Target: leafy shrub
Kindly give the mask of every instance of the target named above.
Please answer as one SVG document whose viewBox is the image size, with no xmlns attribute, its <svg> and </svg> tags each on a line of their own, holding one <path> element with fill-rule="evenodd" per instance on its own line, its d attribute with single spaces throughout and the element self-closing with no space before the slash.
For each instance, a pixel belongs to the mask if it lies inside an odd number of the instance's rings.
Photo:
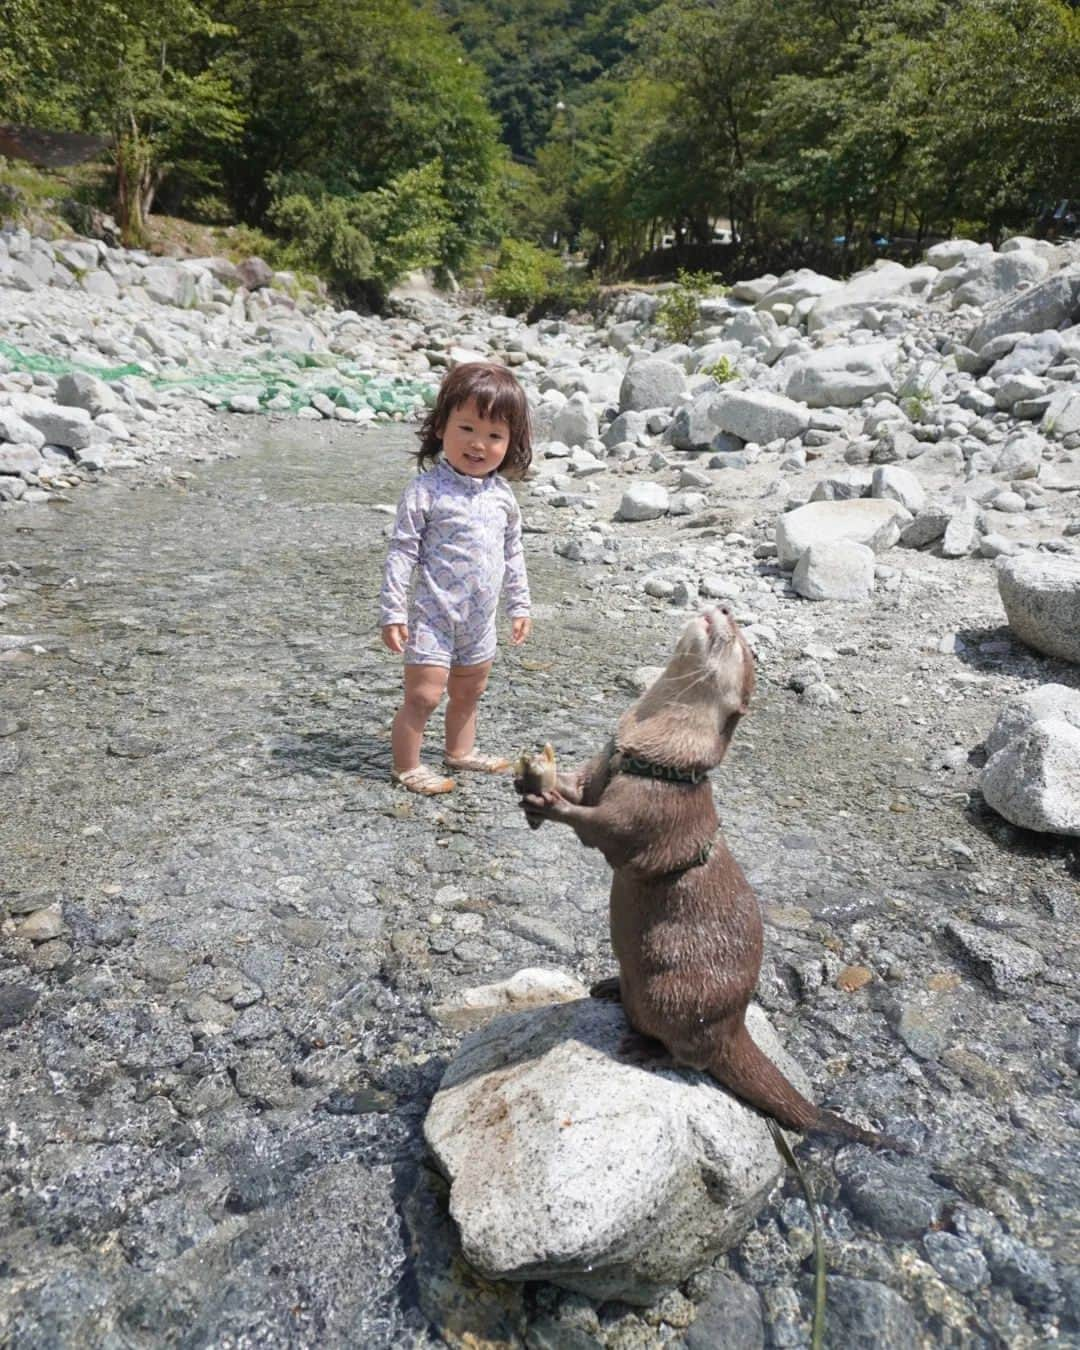
<svg viewBox="0 0 1080 1350">
<path fill-rule="evenodd" d="M 386 185 L 371 191 L 347 196 L 282 190 L 292 185 L 282 180 L 273 185 L 277 190 L 267 217 L 288 242 L 287 257 L 292 266 L 306 267 L 325 277 L 332 288 L 347 297 L 362 297 L 379 304 L 387 291 L 407 270 L 436 264 L 447 223 L 447 204 L 442 195 L 442 173 L 437 161 L 403 173 Z"/>
<path fill-rule="evenodd" d="M 713 380 L 722 385 L 738 378 L 740 373 L 728 356 L 723 355 L 713 365 L 702 368 L 701 373 L 711 376 Z"/>
<path fill-rule="evenodd" d="M 506 237 L 502 243 L 496 266 L 487 286 L 489 296 L 504 307 L 507 313 L 520 314 L 531 310 L 557 285 L 565 269 L 558 257 L 534 244 Z"/>
<path fill-rule="evenodd" d="M 502 243 L 497 264 L 487 284 L 487 294 L 511 314 L 525 313 L 532 320 L 547 314 L 563 314 L 569 311 L 589 308 L 594 302 L 597 294 L 596 284 L 579 271 L 568 269 L 556 255 L 529 242 L 506 237 Z"/>
<path fill-rule="evenodd" d="M 665 294 L 656 311 L 656 321 L 669 341 L 679 343 L 689 342 L 698 323 L 700 299 L 706 295 L 723 293 L 724 288 L 713 284 L 710 274 L 690 272 L 680 267 L 677 274 L 677 282 L 674 288 Z"/>
</svg>

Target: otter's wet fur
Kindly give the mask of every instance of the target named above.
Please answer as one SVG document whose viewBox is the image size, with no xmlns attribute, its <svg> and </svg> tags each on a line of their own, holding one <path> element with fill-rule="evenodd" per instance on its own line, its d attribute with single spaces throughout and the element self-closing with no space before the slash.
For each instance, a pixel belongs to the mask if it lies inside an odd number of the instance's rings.
<svg viewBox="0 0 1080 1350">
<path fill-rule="evenodd" d="M 738 722 L 748 709 L 755 682 L 753 656 L 727 607 L 721 605 L 688 623 L 664 672 L 619 719 L 612 742 L 575 774 L 558 777 L 556 788 L 537 793 L 518 781 L 529 823 L 550 820 L 569 824 L 585 846 L 599 849 L 613 870 L 610 904 L 611 938 L 620 976 L 595 987 L 596 996 L 620 998 L 634 1031 L 661 1043 L 677 1065 L 705 1071 L 738 1096 L 791 1130 L 825 1132 L 879 1146 L 898 1147 L 893 1141 L 852 1124 L 810 1103 L 759 1049 L 746 1030 L 745 1012 L 759 978 L 764 934 L 757 898 L 721 835 L 708 772 L 722 762 Z"/>
</svg>

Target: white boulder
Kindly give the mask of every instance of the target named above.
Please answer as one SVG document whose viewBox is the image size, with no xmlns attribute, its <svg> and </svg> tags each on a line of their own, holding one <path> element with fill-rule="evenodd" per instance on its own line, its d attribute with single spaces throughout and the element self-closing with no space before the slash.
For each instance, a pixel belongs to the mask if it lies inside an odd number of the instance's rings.
<svg viewBox="0 0 1080 1350">
<path fill-rule="evenodd" d="M 619 412 L 633 411 L 672 406 L 685 391 L 687 382 L 685 369 L 675 363 L 655 358 L 645 358 L 631 363 L 626 370 L 619 392 Z"/>
<path fill-rule="evenodd" d="M 1075 836 L 1080 835 L 1080 728 L 1065 719 L 1047 718 L 1036 722 L 1026 731 L 1011 739 L 990 758 L 983 770 L 980 783 L 984 798 L 991 807 L 1012 823 L 1023 828 L 1042 832 Z"/>
<path fill-rule="evenodd" d="M 761 390 L 720 389 L 716 394 L 710 410 L 718 430 L 728 432 L 746 442 L 765 444 L 778 439 L 786 440 L 801 435 L 809 426 L 810 412 L 807 407 L 782 395 Z"/>
<path fill-rule="evenodd" d="M 875 554 L 872 549 L 863 544 L 844 539 L 827 543 L 813 544 L 802 553 L 795 567 L 791 585 L 803 597 L 813 600 L 835 600 L 849 602 L 865 600 L 872 595 L 874 587 Z"/>
<path fill-rule="evenodd" d="M 884 314 L 904 313 L 920 305 L 930 286 L 938 277 L 938 270 L 930 265 L 907 267 L 891 261 L 881 260 L 873 266 L 857 274 L 838 288 L 830 290 L 815 302 L 807 317 L 807 331 L 812 333 L 825 329 L 849 328 L 866 325 L 871 310 Z"/>
<path fill-rule="evenodd" d="M 649 1303 L 739 1240 L 784 1170 L 764 1120 L 706 1076 L 672 1070 L 651 1071 L 620 1061 L 617 1047 L 627 1028 L 621 1006 L 583 999 L 546 1010 L 503 1017 L 468 1036 L 446 1072 L 425 1121 L 424 1135 L 438 1168 L 450 1181 L 449 1205 L 466 1259 L 487 1278 L 550 1281 L 597 1299 L 617 1298 L 637 1304 Z M 799 1086 L 806 1081 L 780 1048 L 762 1012 L 752 1006 L 746 1018 L 753 1038 Z"/>
<path fill-rule="evenodd" d="M 1027 551 L 1015 557 L 1001 559 L 997 564 L 998 588 L 1010 628 L 1027 645 L 1047 655 L 1080 664 L 1080 559 Z"/>
<path fill-rule="evenodd" d="M 670 503 L 667 489 L 661 484 L 647 481 L 633 485 L 624 492 L 616 518 L 625 521 L 645 521 L 661 517 L 668 512 Z"/>
<path fill-rule="evenodd" d="M 786 359 L 775 369 L 785 379 L 784 392 L 788 397 L 806 403 L 810 408 L 850 407 L 878 394 L 895 392 L 895 384 L 892 372 L 897 360 L 897 349 L 893 343 L 880 342 L 857 346 L 841 344 L 827 346 L 820 350 Z"/>
<path fill-rule="evenodd" d="M 776 528 L 776 542 L 779 566 L 791 569 L 811 545 L 844 540 L 864 544 L 878 554 L 898 542 L 902 527 L 911 519 L 910 513 L 897 502 L 885 499 L 860 498 L 852 500 L 810 502 L 780 516 Z"/>
</svg>

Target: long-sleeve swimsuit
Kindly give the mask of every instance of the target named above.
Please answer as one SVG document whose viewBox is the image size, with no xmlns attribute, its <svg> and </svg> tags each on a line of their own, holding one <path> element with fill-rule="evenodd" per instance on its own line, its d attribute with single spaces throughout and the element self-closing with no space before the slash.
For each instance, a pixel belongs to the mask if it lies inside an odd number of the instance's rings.
<svg viewBox="0 0 1080 1350">
<path fill-rule="evenodd" d="M 496 648 L 496 611 L 500 592 L 505 586 L 506 610 L 510 618 L 529 615 L 530 600 L 521 539 L 521 514 L 509 485 L 496 472 L 484 477 L 462 474 L 440 459 L 433 468 L 417 476 L 407 487 L 400 501 L 391 537 L 380 601 L 380 625 L 408 623 L 409 637 L 405 650 L 406 664 L 450 666 L 475 665 L 493 660 Z M 408 597 L 409 580 L 415 568 L 416 576 L 411 602 Z"/>
</svg>

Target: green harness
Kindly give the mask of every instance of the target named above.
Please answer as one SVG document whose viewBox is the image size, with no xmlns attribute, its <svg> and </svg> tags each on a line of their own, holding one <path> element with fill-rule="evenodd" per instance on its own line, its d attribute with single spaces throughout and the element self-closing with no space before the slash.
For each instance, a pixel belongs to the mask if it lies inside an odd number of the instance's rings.
<svg viewBox="0 0 1080 1350">
<path fill-rule="evenodd" d="M 708 770 L 681 769 L 639 757 L 630 756 L 618 750 L 613 739 L 610 744 L 609 764 L 612 773 L 620 773 L 667 782 L 696 785 L 708 780 Z M 690 870 L 707 862 L 713 852 L 715 838 L 706 842 L 691 860 L 663 875 L 676 875 Z"/>
</svg>

